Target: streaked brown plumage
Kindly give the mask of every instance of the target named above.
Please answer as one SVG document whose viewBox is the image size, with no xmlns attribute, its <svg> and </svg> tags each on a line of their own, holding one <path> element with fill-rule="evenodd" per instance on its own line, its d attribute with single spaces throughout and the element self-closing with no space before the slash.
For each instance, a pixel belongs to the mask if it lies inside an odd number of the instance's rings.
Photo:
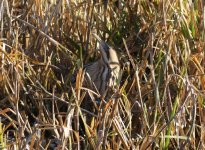
<svg viewBox="0 0 205 150">
<path fill-rule="evenodd" d="M 100 46 L 99 49 L 101 55 L 100 59 L 93 63 L 87 65 L 86 64 L 84 68 L 86 77 L 86 82 L 85 86 L 96 92 L 100 92 L 98 93 L 102 96 L 105 96 L 107 92 L 110 92 L 110 90 L 115 88 L 117 83 L 118 77 L 119 77 L 120 67 L 118 57 L 116 51 L 102 40 L 101 39 L 100 37 L 95 34 L 93 34 L 94 36 L 98 41 Z"/>
</svg>

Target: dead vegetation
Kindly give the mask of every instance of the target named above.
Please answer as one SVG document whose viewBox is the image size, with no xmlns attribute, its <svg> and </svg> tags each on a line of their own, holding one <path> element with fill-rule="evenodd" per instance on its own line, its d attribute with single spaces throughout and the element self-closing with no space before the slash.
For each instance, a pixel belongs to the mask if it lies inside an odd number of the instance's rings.
<svg viewBox="0 0 205 150">
<path fill-rule="evenodd" d="M 96 149 L 205 149 L 205 103 L 204 99 L 205 81 L 204 69 L 205 63 L 204 45 L 205 37 L 205 24 L 204 1 L 200 0 L 193 1 L 173 1 L 169 0 L 163 1 L 155 0 L 151 1 L 125 0 L 102 1 L 98 0 L 89 1 L 77 0 L 44 0 L 1 0 L 0 5 L 0 65 L 1 69 L 0 76 L 0 114 L 1 118 L 0 129 L 0 148 L 12 149 Z M 96 33 L 116 49 L 119 55 L 122 71 L 119 89 L 116 93 L 117 100 L 110 99 L 103 110 L 99 109 L 99 114 L 93 114 L 91 126 L 86 125 L 83 113 L 87 110 L 81 109 L 81 103 L 86 92 L 91 92 L 82 87 L 82 66 L 97 59 L 98 55 L 95 50 L 97 46 L 96 41 L 91 35 L 92 31 Z M 85 127 L 85 136 L 81 137 L 79 123 L 81 118 Z M 97 132 L 100 124 L 102 126 L 101 132 Z M 74 74 L 77 74 L 76 80 Z"/>
</svg>

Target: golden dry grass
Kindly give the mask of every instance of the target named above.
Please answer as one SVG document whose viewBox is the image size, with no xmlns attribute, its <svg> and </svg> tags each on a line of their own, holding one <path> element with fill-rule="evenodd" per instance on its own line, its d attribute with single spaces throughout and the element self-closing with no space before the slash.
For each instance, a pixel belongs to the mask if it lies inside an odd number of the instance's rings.
<svg viewBox="0 0 205 150">
<path fill-rule="evenodd" d="M 199 149 L 205 149 L 205 97 L 204 93 L 205 87 L 205 56 L 204 52 L 205 46 L 205 24 L 204 1 L 200 0 L 192 1 L 184 0 L 174 1 L 168 0 L 164 1 L 156 0 L 151 1 L 125 0 L 102 1 L 98 0 L 89 1 L 77 0 L 35 0 L 9 0 L 1 0 L 0 5 L 0 65 L 1 69 L 0 76 L 0 114 L 1 118 L 0 129 L 0 147 L 7 149 L 23 149 L 27 148 L 32 149 L 79 149 Z M 93 31 L 104 39 L 117 50 L 122 68 L 121 82 L 119 84 L 119 89 L 116 93 L 116 100 L 109 99 L 104 109 L 100 109 L 98 114 L 93 114 L 91 126 L 86 125 L 83 114 L 85 110 L 81 108 L 81 103 L 86 92 L 92 92 L 82 87 L 82 81 L 83 73 L 81 69 L 84 64 L 92 62 L 98 58 L 96 51 L 96 40 L 90 35 Z M 80 118 L 85 126 L 85 136 L 81 138 L 79 123 Z M 77 75 L 75 84 L 73 80 L 77 70 Z"/>
</svg>

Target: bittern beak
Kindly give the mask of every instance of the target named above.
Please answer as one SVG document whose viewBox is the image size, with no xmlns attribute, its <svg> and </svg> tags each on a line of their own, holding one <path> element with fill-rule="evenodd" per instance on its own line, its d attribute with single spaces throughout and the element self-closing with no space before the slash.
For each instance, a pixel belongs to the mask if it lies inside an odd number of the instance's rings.
<svg viewBox="0 0 205 150">
<path fill-rule="evenodd" d="M 100 50 L 103 50 L 107 52 L 108 50 L 109 52 L 109 48 L 110 48 L 108 44 L 103 41 L 97 34 L 93 33 L 92 32 L 93 35 L 98 41 L 100 45 Z"/>
<path fill-rule="evenodd" d="M 100 50 L 101 56 L 101 60 L 106 64 L 108 64 L 109 63 L 110 55 L 109 51 L 110 49 L 109 45 L 102 40 L 99 36 L 94 33 L 93 32 L 93 36 L 98 40 L 100 47 L 99 52 Z"/>
</svg>

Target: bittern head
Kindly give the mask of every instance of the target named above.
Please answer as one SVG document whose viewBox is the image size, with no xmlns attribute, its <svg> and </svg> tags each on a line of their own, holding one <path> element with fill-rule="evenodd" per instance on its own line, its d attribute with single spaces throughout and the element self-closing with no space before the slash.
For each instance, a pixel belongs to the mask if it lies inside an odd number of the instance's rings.
<svg viewBox="0 0 205 150">
<path fill-rule="evenodd" d="M 100 46 L 99 50 L 102 56 L 101 56 L 104 63 L 106 64 L 115 63 L 119 64 L 118 58 L 115 50 L 111 47 L 105 42 L 97 35 L 94 33 L 93 32 L 93 36 L 98 40 Z"/>
<path fill-rule="evenodd" d="M 101 59 L 102 57 L 103 62 L 107 64 L 109 61 L 109 49 L 110 49 L 109 45 L 102 40 L 99 36 L 94 33 L 93 32 L 93 36 L 98 40 L 99 44 L 100 45 L 99 50 L 101 54 Z"/>
</svg>

